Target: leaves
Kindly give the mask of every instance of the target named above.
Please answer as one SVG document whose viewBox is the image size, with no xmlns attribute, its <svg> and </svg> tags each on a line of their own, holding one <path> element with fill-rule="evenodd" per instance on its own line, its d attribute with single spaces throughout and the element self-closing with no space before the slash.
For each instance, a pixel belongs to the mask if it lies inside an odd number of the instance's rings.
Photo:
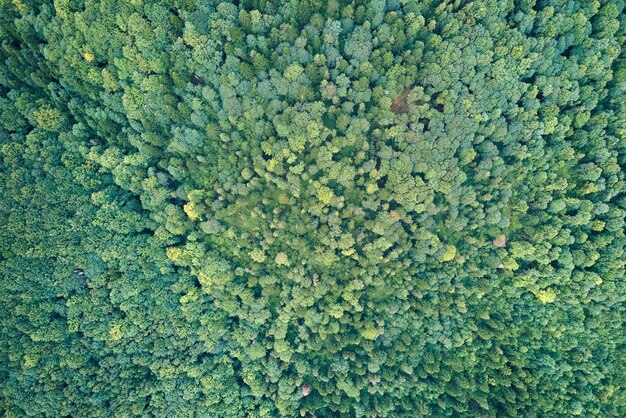
<svg viewBox="0 0 626 418">
<path fill-rule="evenodd" d="M 7 226 L 0 229 L 0 375 L 5 382 L 0 407 L 12 416 L 97 416 L 108 415 L 205 416 L 480 416 L 498 413 L 508 416 L 625 416 L 624 403 L 614 395 L 623 389 L 624 247 L 624 113 L 623 6 L 620 2 L 543 4 L 478 0 L 464 2 L 332 1 L 283 2 L 265 0 L 210 4 L 121 1 L 84 5 L 7 2 L 0 6 L 0 93 L 0 217 Z"/>
</svg>

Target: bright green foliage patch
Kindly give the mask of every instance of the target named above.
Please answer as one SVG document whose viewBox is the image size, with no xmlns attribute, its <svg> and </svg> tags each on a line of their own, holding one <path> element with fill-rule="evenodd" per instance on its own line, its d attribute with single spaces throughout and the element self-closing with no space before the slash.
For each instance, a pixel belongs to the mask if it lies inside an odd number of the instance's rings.
<svg viewBox="0 0 626 418">
<path fill-rule="evenodd" d="M 622 0 L 330 1 L 91 0 L 79 1 L 0 1 L 0 383 L 0 408 L 8 416 L 170 417 L 383 416 L 626 416 L 625 255 L 626 78 L 624 5 Z"/>
</svg>

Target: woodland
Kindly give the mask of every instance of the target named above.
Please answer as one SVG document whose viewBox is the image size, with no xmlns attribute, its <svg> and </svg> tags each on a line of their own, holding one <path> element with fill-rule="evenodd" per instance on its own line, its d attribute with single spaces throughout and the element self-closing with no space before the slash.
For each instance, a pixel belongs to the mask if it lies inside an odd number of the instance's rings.
<svg viewBox="0 0 626 418">
<path fill-rule="evenodd" d="M 0 0 L 0 412 L 5 417 L 266 417 L 626 417 L 626 184 L 626 14 L 621 0 Z"/>
</svg>

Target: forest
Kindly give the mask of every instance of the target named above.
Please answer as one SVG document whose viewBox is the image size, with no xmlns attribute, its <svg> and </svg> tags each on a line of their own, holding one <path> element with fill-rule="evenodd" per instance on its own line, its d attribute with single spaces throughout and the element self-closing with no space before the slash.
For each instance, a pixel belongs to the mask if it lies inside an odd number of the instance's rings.
<svg viewBox="0 0 626 418">
<path fill-rule="evenodd" d="M 0 413 L 5 417 L 219 417 L 626 417 L 626 10 L 619 0 L 0 0 Z"/>
</svg>

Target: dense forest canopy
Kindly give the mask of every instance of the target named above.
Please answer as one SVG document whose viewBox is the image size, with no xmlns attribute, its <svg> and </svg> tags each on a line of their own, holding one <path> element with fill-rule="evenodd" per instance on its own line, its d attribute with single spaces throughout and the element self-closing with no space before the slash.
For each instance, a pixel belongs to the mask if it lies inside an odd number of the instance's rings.
<svg viewBox="0 0 626 418">
<path fill-rule="evenodd" d="M 0 9 L 0 410 L 7 417 L 229 417 L 626 416 L 626 238 L 624 234 L 626 209 L 626 22 L 623 0 L 137 0 L 1 0 Z"/>
</svg>

